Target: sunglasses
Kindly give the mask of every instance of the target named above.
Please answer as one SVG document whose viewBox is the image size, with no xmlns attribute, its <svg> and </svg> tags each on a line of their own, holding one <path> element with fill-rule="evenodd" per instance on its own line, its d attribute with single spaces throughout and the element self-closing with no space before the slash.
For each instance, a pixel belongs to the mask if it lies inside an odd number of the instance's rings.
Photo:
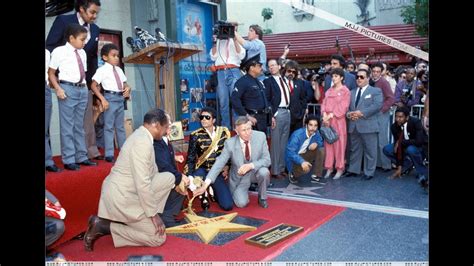
<svg viewBox="0 0 474 266">
<path fill-rule="evenodd" d="M 355 76 L 358 78 L 356 79 L 364 79 L 367 77 L 360 75 Z"/>
<path fill-rule="evenodd" d="M 290 73 L 297 74 L 297 71 L 295 70 L 288 70 L 285 72 Z"/>
<path fill-rule="evenodd" d="M 209 115 L 200 115 L 199 118 L 200 120 L 207 119 L 205 120 L 210 120 L 211 118 L 211 116 Z"/>
</svg>

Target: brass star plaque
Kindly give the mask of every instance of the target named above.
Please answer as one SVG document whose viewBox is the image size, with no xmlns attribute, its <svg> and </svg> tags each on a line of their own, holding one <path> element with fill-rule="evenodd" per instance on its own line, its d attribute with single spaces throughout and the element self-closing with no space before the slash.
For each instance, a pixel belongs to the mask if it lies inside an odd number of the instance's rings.
<svg viewBox="0 0 474 266">
<path fill-rule="evenodd" d="M 171 227 L 166 229 L 166 233 L 196 233 L 204 243 L 208 244 L 216 237 L 218 233 L 223 232 L 247 232 L 251 231 L 256 230 L 256 227 L 239 224 L 230 222 L 239 214 L 236 212 L 220 216 L 209 218 L 191 214 L 185 214 L 185 218 L 189 223 L 182 225 Z"/>
</svg>

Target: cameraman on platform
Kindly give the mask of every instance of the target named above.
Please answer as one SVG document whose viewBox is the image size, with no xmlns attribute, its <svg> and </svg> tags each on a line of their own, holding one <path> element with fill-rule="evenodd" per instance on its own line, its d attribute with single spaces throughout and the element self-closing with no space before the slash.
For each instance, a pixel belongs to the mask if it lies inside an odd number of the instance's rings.
<svg viewBox="0 0 474 266">
<path fill-rule="evenodd" d="M 213 46 L 210 52 L 210 57 L 214 62 L 214 68 L 217 73 L 218 86 L 217 91 L 220 121 L 220 125 L 232 129 L 230 116 L 231 112 L 229 104 L 230 100 L 230 95 L 236 82 L 242 75 L 239 69 L 241 61 L 245 56 L 245 49 L 236 41 L 236 37 L 218 34 L 223 31 L 219 30 L 214 30 L 213 41 Z M 222 23 L 218 23 L 217 28 L 222 27 Z M 236 22 L 231 24 L 236 28 Z"/>
<path fill-rule="evenodd" d="M 263 32 L 262 28 L 258 25 L 254 24 L 255 25 L 250 25 L 247 38 L 248 40 L 243 39 L 237 31 L 236 27 L 235 34 L 235 38 L 239 44 L 243 46 L 247 53 L 246 59 L 251 58 L 259 54 L 260 56 L 260 62 L 262 66 L 262 74 L 257 78 L 262 82 L 265 77 L 264 72 L 267 72 L 266 66 L 267 60 L 265 44 L 263 42 Z"/>
</svg>

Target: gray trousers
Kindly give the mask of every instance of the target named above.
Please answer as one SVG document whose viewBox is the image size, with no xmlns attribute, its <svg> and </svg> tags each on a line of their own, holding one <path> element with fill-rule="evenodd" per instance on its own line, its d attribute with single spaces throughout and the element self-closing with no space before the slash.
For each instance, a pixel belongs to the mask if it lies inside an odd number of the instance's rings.
<svg viewBox="0 0 474 266">
<path fill-rule="evenodd" d="M 271 174 L 277 175 L 285 171 L 285 152 L 289 137 L 290 127 L 291 118 L 290 111 L 286 109 L 279 108 L 276 116 L 275 117 L 276 123 L 276 127 L 271 130 L 271 147 L 270 151 L 271 163 Z"/>
<path fill-rule="evenodd" d="M 52 110 L 52 95 L 51 90 L 46 84 L 45 86 L 45 167 L 54 165 L 54 161 L 52 159 L 52 152 L 50 144 L 50 133 L 49 131 L 51 118 Z"/>
<path fill-rule="evenodd" d="M 380 167 L 384 169 L 391 169 L 391 163 L 390 159 L 386 156 L 385 156 L 383 152 L 383 148 L 389 143 L 390 135 L 389 137 L 390 132 L 389 128 L 391 124 L 390 118 L 391 120 L 390 112 L 388 111 L 385 113 L 380 113 L 378 119 L 379 126 L 378 139 L 377 163 L 377 167 Z"/>
<path fill-rule="evenodd" d="M 104 96 L 109 103 L 109 107 L 104 113 L 104 133 L 105 155 L 107 157 L 114 157 L 114 131 L 116 132 L 117 142 L 120 149 L 125 142 L 126 136 L 124 125 L 124 111 L 123 96 L 115 94 L 105 93 Z"/>
<path fill-rule="evenodd" d="M 258 192 L 259 198 L 266 199 L 267 197 L 267 188 L 270 181 L 270 173 L 267 167 L 263 167 L 258 169 L 254 169 L 250 171 L 245 175 L 239 178 L 245 179 L 249 178 L 251 182 L 240 182 L 238 183 L 231 179 L 229 183 L 229 188 L 231 192 L 234 202 L 237 207 L 242 208 L 248 205 L 249 201 L 248 189 L 249 189 L 251 183 L 258 183 Z"/>
<path fill-rule="evenodd" d="M 376 167 L 377 149 L 378 147 L 377 142 L 378 134 L 377 132 L 371 133 L 359 133 L 355 128 L 354 132 L 350 133 L 349 135 L 351 143 L 350 152 L 350 161 L 348 171 L 356 174 L 360 174 L 362 160 L 362 156 L 364 156 L 364 174 L 368 176 L 374 176 L 375 171 Z"/>
<path fill-rule="evenodd" d="M 61 85 L 68 97 L 62 100 L 58 99 L 59 114 L 60 120 L 60 126 L 61 148 L 62 160 L 64 164 L 78 163 L 88 159 L 85 141 L 84 126 L 84 114 L 86 109 L 89 92 L 87 88 L 83 87 L 78 87 L 62 84 Z"/>
</svg>

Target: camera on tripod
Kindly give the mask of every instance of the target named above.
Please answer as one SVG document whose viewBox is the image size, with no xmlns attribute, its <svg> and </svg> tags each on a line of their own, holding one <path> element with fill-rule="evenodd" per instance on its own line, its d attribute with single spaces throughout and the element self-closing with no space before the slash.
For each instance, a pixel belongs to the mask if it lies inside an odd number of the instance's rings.
<svg viewBox="0 0 474 266">
<path fill-rule="evenodd" d="M 224 21 L 219 20 L 213 27 L 213 35 L 217 35 L 217 39 L 225 39 L 234 38 L 235 36 L 235 25 L 231 23 Z"/>
</svg>

